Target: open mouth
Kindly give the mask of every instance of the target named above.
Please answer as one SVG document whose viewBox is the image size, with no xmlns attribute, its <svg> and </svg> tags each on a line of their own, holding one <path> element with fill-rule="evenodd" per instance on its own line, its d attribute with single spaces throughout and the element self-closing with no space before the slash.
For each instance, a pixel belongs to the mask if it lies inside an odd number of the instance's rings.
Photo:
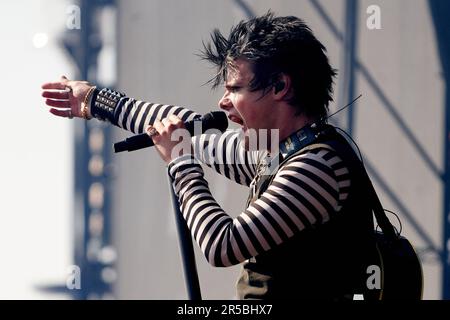
<svg viewBox="0 0 450 320">
<path fill-rule="evenodd" d="M 242 126 L 244 126 L 244 123 L 242 119 L 234 115 L 228 115 L 228 117 L 230 120 L 231 121 L 236 123 Z"/>
</svg>

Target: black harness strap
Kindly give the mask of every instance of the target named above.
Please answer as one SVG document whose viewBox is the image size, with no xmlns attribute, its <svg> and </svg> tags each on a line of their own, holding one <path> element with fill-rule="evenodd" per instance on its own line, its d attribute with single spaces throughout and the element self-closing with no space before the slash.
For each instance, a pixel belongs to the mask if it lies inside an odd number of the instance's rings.
<svg viewBox="0 0 450 320">
<path fill-rule="evenodd" d="M 372 183 L 362 163 L 359 159 L 355 152 L 344 138 L 333 129 L 331 131 L 329 128 L 327 134 L 328 138 L 318 143 L 314 143 L 293 152 L 281 162 L 275 170 L 272 168 L 272 174 L 259 176 L 256 181 L 254 190 L 250 194 L 247 202 L 247 206 L 253 201 L 259 198 L 263 192 L 265 192 L 270 184 L 273 180 L 279 167 L 280 168 L 293 157 L 318 148 L 324 148 L 336 152 L 338 155 L 354 173 L 354 176 L 360 178 L 363 182 L 367 189 L 367 196 L 370 203 L 377 222 L 387 239 L 392 241 L 398 238 L 398 235 L 386 215 Z M 262 171 L 260 167 L 259 165 L 259 170 Z"/>
</svg>

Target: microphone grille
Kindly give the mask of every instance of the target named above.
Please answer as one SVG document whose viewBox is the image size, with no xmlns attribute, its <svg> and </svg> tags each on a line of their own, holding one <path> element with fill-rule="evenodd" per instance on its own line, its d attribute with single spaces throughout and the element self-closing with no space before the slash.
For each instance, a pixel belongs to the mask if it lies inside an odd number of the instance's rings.
<svg viewBox="0 0 450 320">
<path fill-rule="evenodd" d="M 214 128 L 219 130 L 223 133 L 228 127 L 228 120 L 226 115 L 225 112 L 219 111 L 213 111 L 208 113 L 203 116 L 203 120 L 202 122 L 204 126 L 204 130 L 206 130 Z"/>
</svg>

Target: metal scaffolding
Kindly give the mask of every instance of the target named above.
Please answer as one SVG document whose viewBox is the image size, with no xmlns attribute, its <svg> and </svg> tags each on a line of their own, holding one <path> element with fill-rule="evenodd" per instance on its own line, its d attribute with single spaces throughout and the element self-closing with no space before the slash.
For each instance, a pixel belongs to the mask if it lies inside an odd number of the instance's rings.
<svg viewBox="0 0 450 320">
<path fill-rule="evenodd" d="M 450 105 L 449 85 L 450 73 L 449 61 L 450 51 L 450 23 L 448 19 L 450 12 L 450 2 L 443 0 L 429 0 L 432 16 L 435 26 L 436 36 L 440 53 L 442 67 L 446 82 L 446 102 L 445 107 L 446 120 L 444 138 L 445 159 L 444 160 L 445 171 L 443 174 L 425 150 L 414 133 L 404 121 L 394 105 L 388 98 L 370 72 L 355 54 L 357 38 L 357 28 L 355 16 L 359 0 L 346 0 L 346 33 L 341 32 L 318 0 L 310 0 L 310 2 L 335 38 L 341 42 L 345 57 L 344 71 L 344 81 L 345 92 L 341 95 L 350 101 L 353 96 L 355 79 L 355 70 L 361 74 L 381 102 L 382 106 L 387 110 L 434 176 L 441 181 L 444 189 L 443 231 L 442 247 L 434 243 L 430 236 L 412 215 L 400 198 L 381 177 L 381 176 L 366 158 L 365 164 L 371 177 L 381 186 L 383 190 L 393 203 L 399 208 L 402 215 L 412 226 L 425 243 L 425 252 L 432 252 L 441 259 L 443 271 L 442 288 L 442 299 L 450 299 L 450 262 L 449 258 L 450 242 L 450 117 L 449 109 Z M 351 108 L 348 118 L 348 129 L 353 136 L 354 112 Z"/>
<path fill-rule="evenodd" d="M 450 3 L 446 0 L 429 0 L 429 6 L 434 25 L 445 83 L 446 98 L 445 102 L 444 163 L 444 171 L 440 170 L 430 157 L 412 129 L 404 121 L 394 105 L 357 54 L 358 40 L 358 0 L 345 0 L 345 32 L 339 30 L 336 24 L 318 0 L 308 0 L 328 30 L 340 43 L 344 53 L 343 66 L 343 83 L 339 106 L 355 98 L 357 73 L 365 80 L 372 91 L 412 146 L 431 174 L 442 183 L 444 198 L 442 221 L 443 237 L 441 244 L 434 243 L 431 237 L 419 223 L 401 199 L 375 169 L 371 162 L 366 159 L 365 164 L 371 177 L 383 190 L 388 198 L 398 207 L 401 214 L 415 230 L 417 234 L 422 240 L 428 252 L 433 252 L 442 261 L 442 299 L 450 299 L 450 137 L 450 19 Z M 111 157 L 111 147 L 110 127 L 96 120 L 87 122 L 77 121 L 75 143 L 75 194 L 76 198 L 75 219 L 76 230 L 75 237 L 75 262 L 82 270 L 82 289 L 74 293 L 76 299 L 101 298 L 110 294 L 114 277 L 114 250 L 111 245 L 111 229 L 110 208 L 111 174 L 108 170 Z M 96 18 L 98 12 L 104 6 L 116 6 L 113 0 L 96 1 L 80 0 L 82 19 L 81 29 L 68 31 L 65 38 L 65 45 L 79 67 L 79 77 L 97 84 L 97 58 L 102 46 Z M 248 18 L 254 17 L 255 13 L 244 0 L 233 0 Z M 354 136 L 355 105 L 348 110 L 347 129 Z M 101 170 L 94 169 L 99 167 L 96 163 L 102 163 Z"/>
<path fill-rule="evenodd" d="M 70 291 L 74 299 L 97 299 L 108 298 L 112 297 L 111 288 L 116 276 L 114 265 L 116 258 L 115 250 L 111 244 L 111 211 L 110 204 L 111 182 L 111 144 L 110 126 L 96 120 L 75 122 L 75 165 L 74 169 L 75 185 L 75 199 L 74 222 L 75 228 L 74 251 L 74 261 L 81 271 L 81 289 Z M 92 83 L 98 84 L 98 76 L 97 60 L 102 47 L 102 41 L 99 24 L 101 10 L 107 7 L 115 6 L 115 1 L 109 0 L 80 0 L 79 4 L 81 16 L 81 29 L 67 30 L 63 41 L 65 47 L 71 55 L 78 68 L 77 78 L 86 80 Z M 109 27 L 116 27 L 114 20 Z"/>
</svg>

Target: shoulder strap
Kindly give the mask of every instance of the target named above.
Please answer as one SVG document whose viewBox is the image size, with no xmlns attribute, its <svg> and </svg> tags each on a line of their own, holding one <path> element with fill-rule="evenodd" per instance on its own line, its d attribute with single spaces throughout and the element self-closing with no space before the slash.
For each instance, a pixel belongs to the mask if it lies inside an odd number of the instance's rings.
<svg viewBox="0 0 450 320">
<path fill-rule="evenodd" d="M 371 181 L 364 166 L 353 149 L 343 137 L 336 132 L 336 139 L 322 142 L 336 152 L 342 159 L 346 163 L 353 169 L 356 175 L 360 177 L 361 181 L 365 184 L 370 203 L 377 222 L 387 239 L 394 240 L 399 237 L 394 228 L 387 217 Z"/>
<path fill-rule="evenodd" d="M 355 177 L 361 179 L 361 182 L 367 187 L 367 194 L 372 207 L 372 209 L 378 224 L 388 240 L 395 240 L 399 236 L 387 217 L 365 168 L 353 149 L 345 139 L 345 138 L 335 131 L 328 139 L 325 139 L 319 143 L 311 144 L 293 153 L 286 158 L 278 165 L 279 169 L 285 163 L 293 157 L 302 153 L 319 148 L 324 148 L 330 150 L 335 151 L 348 166 L 350 170 L 354 173 Z M 253 194 L 249 198 L 247 204 L 256 199 L 266 190 L 271 182 L 274 178 L 278 170 L 274 170 L 274 174 L 261 176 Z"/>
</svg>

